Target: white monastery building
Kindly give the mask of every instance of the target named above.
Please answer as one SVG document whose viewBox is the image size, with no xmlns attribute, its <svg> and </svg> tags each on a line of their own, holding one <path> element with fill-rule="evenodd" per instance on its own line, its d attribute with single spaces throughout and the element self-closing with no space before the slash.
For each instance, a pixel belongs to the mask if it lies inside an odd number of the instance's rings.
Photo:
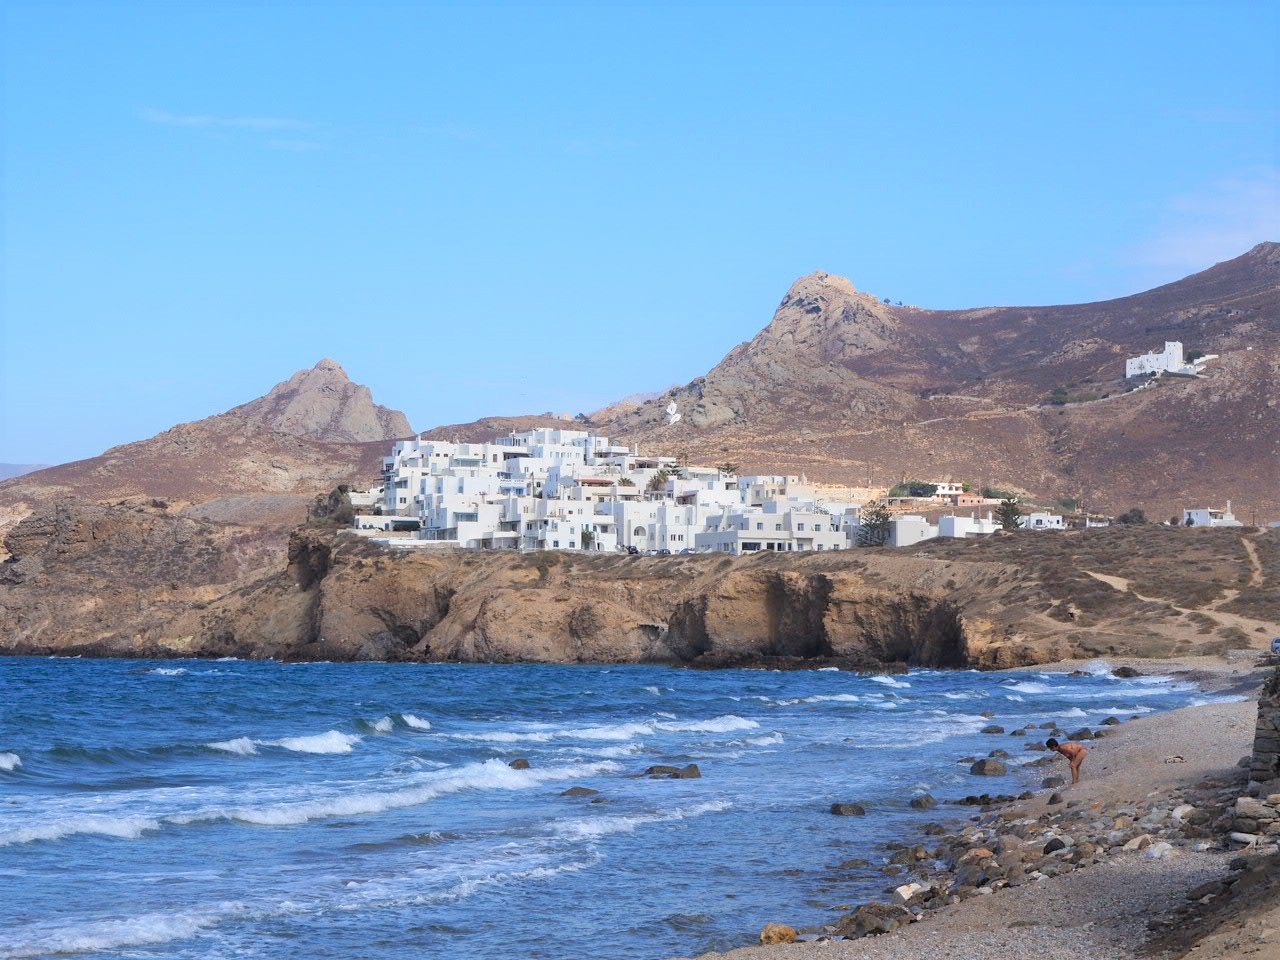
<svg viewBox="0 0 1280 960">
<path fill-rule="evenodd" d="M 1207 508 L 1183 509 L 1183 525 L 1188 526 L 1219 527 L 1238 527 L 1243 525 L 1235 517 L 1231 510 L 1231 503 L 1229 500 L 1225 509 Z"/>
<path fill-rule="evenodd" d="M 1126 360 L 1126 378 L 1130 378 L 1154 374 L 1159 375 L 1165 373 L 1188 375 L 1197 375 L 1202 372 L 1207 361 L 1215 359 L 1217 355 L 1202 356 L 1193 362 L 1189 362 L 1184 359 L 1182 342 L 1166 341 L 1162 351 L 1145 354 Z"/>
</svg>

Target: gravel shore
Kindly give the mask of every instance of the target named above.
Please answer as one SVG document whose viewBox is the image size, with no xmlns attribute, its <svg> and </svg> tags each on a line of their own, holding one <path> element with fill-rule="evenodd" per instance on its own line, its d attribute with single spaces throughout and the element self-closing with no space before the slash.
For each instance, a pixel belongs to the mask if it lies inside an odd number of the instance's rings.
<svg viewBox="0 0 1280 960">
<path fill-rule="evenodd" d="M 1107 729 L 1105 738 L 1092 741 L 1081 785 L 1059 789 L 1063 800 L 1051 806 L 1049 789 L 1019 802 L 992 806 L 962 833 L 947 838 L 953 848 L 997 846 L 1006 829 L 1032 843 L 1028 861 L 1007 876 L 966 891 L 959 903 L 936 898 L 912 921 L 885 935 L 740 948 L 723 954 L 702 954 L 699 960 L 971 960 L 1131 960 L 1149 940 L 1148 922 L 1186 903 L 1187 891 L 1228 875 L 1235 853 L 1225 837 L 1231 802 L 1244 789 L 1245 773 L 1236 762 L 1251 749 L 1256 705 L 1252 700 L 1192 707 L 1137 719 Z M 1261 675 L 1250 663 L 1135 663 L 1143 672 L 1196 673 L 1207 689 L 1234 693 L 1255 687 Z M 1047 862 L 1038 847 L 1046 837 L 1064 837 L 1069 849 Z M 1243 952 L 1252 960 L 1276 956 L 1259 936 L 1243 938 L 1258 948 Z M 886 886 L 929 876 L 886 877 Z M 1164 839 L 1173 849 L 1154 852 L 1148 848 Z M 947 879 L 958 888 L 959 865 Z M 1046 668 L 1079 669 L 1079 662 Z M 786 917 L 762 917 L 766 921 L 786 923 Z M 1222 956 L 1235 956 L 1240 940 Z M 1141 847 L 1123 849 L 1129 838 Z M 1182 815 L 1170 814 L 1185 804 Z"/>
</svg>

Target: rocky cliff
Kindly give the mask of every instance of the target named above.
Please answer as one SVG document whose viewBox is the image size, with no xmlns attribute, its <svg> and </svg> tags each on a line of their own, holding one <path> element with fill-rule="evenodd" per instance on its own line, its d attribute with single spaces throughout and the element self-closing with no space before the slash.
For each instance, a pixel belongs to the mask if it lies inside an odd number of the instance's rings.
<svg viewBox="0 0 1280 960">
<path fill-rule="evenodd" d="M 1280 549 L 1269 535 L 1227 530 L 1100 530 L 1054 535 L 1019 533 L 982 542 L 931 542 L 912 552 L 872 549 L 822 555 L 640 557 L 562 553 L 391 551 L 317 524 L 298 529 L 288 541 L 287 564 L 275 564 L 272 546 L 245 530 L 169 514 L 158 508 L 64 505 L 25 520 L 7 537 L 11 560 L 0 566 L 0 651 L 264 657 L 287 659 L 458 660 L 476 662 L 664 662 L 707 666 L 828 661 L 869 670 L 902 663 L 937 666 L 1011 666 L 1075 656 L 1217 652 L 1264 643 L 1280 623 L 1271 585 L 1280 574 Z"/>
</svg>

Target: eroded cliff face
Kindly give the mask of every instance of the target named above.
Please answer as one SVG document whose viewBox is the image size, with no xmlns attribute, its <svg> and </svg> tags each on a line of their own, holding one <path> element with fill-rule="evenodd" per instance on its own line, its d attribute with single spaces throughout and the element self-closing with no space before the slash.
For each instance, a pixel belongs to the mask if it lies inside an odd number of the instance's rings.
<svg viewBox="0 0 1280 960">
<path fill-rule="evenodd" d="M 960 611 L 947 597 L 928 589 L 887 589 L 866 584 L 855 562 L 828 564 L 796 558 L 737 559 L 711 556 L 669 558 L 464 552 L 387 552 L 351 537 L 302 530 L 291 540 L 288 572 L 173 625 L 182 635 L 163 639 L 194 652 L 369 659 L 415 659 L 499 662 L 673 662 L 706 665 L 745 663 L 767 658 L 827 658 L 873 669 L 891 663 L 964 666 L 972 660 Z"/>
<path fill-rule="evenodd" d="M 911 550 L 872 549 L 807 555 L 637 557 L 605 554 L 387 550 L 348 533 L 315 525 L 269 535 L 180 514 L 155 503 L 94 504 L 68 502 L 24 520 L 6 539 L 12 558 L 0 566 L 0 653 L 42 653 L 504 662 L 676 663 L 697 666 L 834 664 L 873 670 L 892 665 L 1008 667 L 1073 657 L 1210 653 L 1262 643 L 1280 629 L 1272 585 L 1280 574 L 1280 540 L 1263 532 L 1161 528 L 1000 535 L 980 542 L 935 541 Z"/>
</svg>

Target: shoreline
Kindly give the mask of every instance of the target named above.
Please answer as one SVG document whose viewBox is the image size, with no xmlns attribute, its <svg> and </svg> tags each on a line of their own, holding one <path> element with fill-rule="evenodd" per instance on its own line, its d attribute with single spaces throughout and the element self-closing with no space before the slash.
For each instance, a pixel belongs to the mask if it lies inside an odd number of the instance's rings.
<svg viewBox="0 0 1280 960">
<path fill-rule="evenodd" d="M 1237 764 L 1252 748 L 1257 691 L 1265 672 L 1258 659 L 1199 657 L 1155 661 L 1107 657 L 1106 664 L 1194 682 L 1209 695 L 1248 697 L 1149 714 L 1103 729 L 1103 738 L 1089 743 L 1090 751 L 1079 786 L 1033 787 L 1035 766 L 1019 769 L 1021 799 L 975 807 L 958 806 L 943 828 L 923 814 L 918 834 L 874 851 L 905 869 L 895 876 L 883 876 L 889 892 L 792 942 L 697 954 L 697 960 L 1016 960 L 1030 956 L 1042 960 L 1130 960 L 1140 955 L 1182 956 L 1182 920 L 1164 931 L 1160 953 L 1151 953 L 1148 920 L 1173 914 L 1193 888 L 1207 888 L 1240 866 L 1239 844 L 1228 841 L 1233 800 L 1244 792 L 1248 773 Z M 1026 669 L 1067 673 L 1087 666 L 1089 661 L 1062 661 Z M 1230 951 L 1253 935 L 1246 920 Z M 1192 907 L 1212 912 L 1215 893 Z M 760 926 L 788 923 L 786 917 L 762 917 Z M 1197 952 L 1197 958 L 1218 957 L 1216 952 Z M 1062 849 L 1045 854 L 1047 844 Z"/>
</svg>

